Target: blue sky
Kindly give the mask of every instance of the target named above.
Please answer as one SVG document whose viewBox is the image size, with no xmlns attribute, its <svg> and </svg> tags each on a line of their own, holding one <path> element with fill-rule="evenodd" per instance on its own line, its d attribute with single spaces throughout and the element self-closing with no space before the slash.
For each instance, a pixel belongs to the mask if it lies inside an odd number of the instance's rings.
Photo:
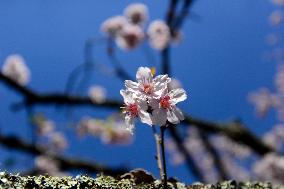
<svg viewBox="0 0 284 189">
<path fill-rule="evenodd" d="M 189 95 L 189 99 L 181 104 L 182 109 L 191 115 L 212 120 L 228 120 L 234 118 L 241 118 L 248 127 L 260 135 L 274 124 L 275 120 L 270 117 L 264 120 L 260 120 L 255 117 L 252 106 L 246 100 L 248 92 L 263 86 L 273 87 L 272 82 L 276 67 L 275 63 L 262 61 L 262 55 L 268 48 L 265 42 L 265 36 L 273 31 L 269 26 L 267 19 L 273 8 L 269 1 L 243 0 L 197 0 L 191 10 L 194 14 L 189 16 L 183 29 L 184 37 L 182 43 L 172 49 L 172 58 L 173 76 L 179 79 Z M 99 30 L 101 22 L 111 16 L 121 14 L 125 6 L 135 1 L 123 0 L 119 1 L 111 0 L 98 1 L 90 0 L 81 1 L 77 0 L 30 0 L 26 1 L 16 0 L 0 1 L 0 62 L 4 61 L 9 54 L 18 53 L 24 57 L 32 72 L 32 80 L 29 86 L 38 91 L 63 91 L 69 74 L 75 67 L 83 63 L 84 56 L 83 51 L 85 41 L 91 37 L 103 37 Z M 72 129 L 66 129 L 66 115 L 62 109 L 54 107 L 40 107 L 35 110 L 47 112 L 48 116 L 57 122 L 59 129 L 66 131 L 72 147 L 65 152 L 70 155 L 87 157 L 113 165 L 128 164 L 132 167 L 142 167 L 157 174 L 156 162 L 153 157 L 155 152 L 153 137 L 150 128 L 145 125 L 138 125 L 135 136 L 135 141 L 133 145 L 124 147 L 102 146 L 98 140 L 91 137 L 79 140 L 74 135 Z M 26 139 L 30 138 L 25 111 L 15 112 L 10 112 L 10 104 L 22 100 L 19 96 L 1 85 L 0 110 L 0 128 L 3 133 L 16 134 Z M 140 48 L 131 52 L 119 52 L 118 56 L 128 72 L 134 76 L 137 68 L 148 64 Z M 95 71 L 88 84 L 104 85 L 107 89 L 109 97 L 120 99 L 119 91 L 123 86 L 123 82 L 115 78 L 106 78 Z M 149 7 L 150 19 L 163 19 L 167 5 L 164 0 L 144 1 Z M 192 181 L 184 167 L 169 166 L 169 175 L 178 177 L 188 182 Z M 97 109 L 80 108 L 76 110 L 76 116 L 87 114 L 102 118 L 111 112 L 105 110 L 101 112 Z M 93 52 L 95 61 L 108 64 L 104 50 L 104 46 L 97 46 Z M 1 154 L 0 163 L 4 156 L 18 153 L 7 151 L 0 147 Z M 19 162 L 25 162 L 30 159 L 25 156 L 19 156 Z M 156 61 L 160 60 L 157 52 L 153 50 L 153 55 Z M 16 171 L 23 167 L 19 164 Z"/>
</svg>

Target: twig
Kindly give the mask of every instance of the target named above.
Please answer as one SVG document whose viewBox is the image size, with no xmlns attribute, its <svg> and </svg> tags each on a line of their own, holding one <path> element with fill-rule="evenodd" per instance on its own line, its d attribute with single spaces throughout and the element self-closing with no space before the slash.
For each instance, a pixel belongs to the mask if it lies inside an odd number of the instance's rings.
<svg viewBox="0 0 284 189">
<path fill-rule="evenodd" d="M 171 36 L 175 35 L 174 34 L 174 29 L 172 25 L 175 15 L 175 11 L 178 1 L 179 0 L 171 0 L 170 3 L 165 20 L 170 29 Z M 170 45 L 169 45 L 161 52 L 162 64 L 162 72 L 169 75 L 171 74 L 170 71 L 171 70 L 170 67 Z"/>
<path fill-rule="evenodd" d="M 161 139 L 156 130 L 155 126 L 153 124 L 152 128 L 156 144 L 156 155 L 155 159 L 156 157 L 158 167 L 161 180 L 162 180 L 164 174 L 162 165 L 161 154 L 160 143 L 161 145 Z"/>
<path fill-rule="evenodd" d="M 164 189 L 167 189 L 167 173 L 166 162 L 165 153 L 164 138 L 164 134 L 166 127 L 167 126 L 163 126 L 160 128 L 161 134 L 161 150 L 162 154 L 163 170 L 163 178 L 162 176 L 163 180 L 162 178 L 163 182 L 163 185 Z"/>
<path fill-rule="evenodd" d="M 194 0 L 184 0 L 183 3 L 184 1 L 182 9 L 179 15 L 176 17 L 173 28 L 174 28 L 175 32 L 177 30 L 179 30 L 179 29 L 182 25 L 183 24 L 185 19 L 188 15 L 189 11 L 189 9 L 193 3 Z"/>
</svg>

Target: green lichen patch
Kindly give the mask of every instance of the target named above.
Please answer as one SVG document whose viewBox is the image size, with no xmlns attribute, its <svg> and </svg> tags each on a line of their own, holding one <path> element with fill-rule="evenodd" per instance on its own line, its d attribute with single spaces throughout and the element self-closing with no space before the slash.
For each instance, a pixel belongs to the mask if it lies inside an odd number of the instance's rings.
<svg viewBox="0 0 284 189">
<path fill-rule="evenodd" d="M 162 189 L 162 184 L 160 180 L 154 180 L 150 183 L 148 178 L 147 182 L 139 181 L 138 184 L 136 178 L 119 178 L 119 179 L 109 176 L 100 175 L 96 178 L 89 177 L 84 175 L 76 176 L 75 178 L 71 177 L 54 177 L 45 175 L 37 176 L 24 176 L 9 174 L 4 172 L 0 172 L 0 189 L 8 189 L 12 188 L 21 189 L 90 189 L 154 189 Z M 168 183 L 168 189 L 273 189 L 284 189 L 284 187 L 280 186 L 272 187 L 271 183 L 253 182 L 242 182 L 238 183 L 235 181 L 229 181 L 219 182 L 216 184 L 208 184 L 196 183 L 187 186 L 184 184 L 175 180 L 170 180 Z"/>
</svg>

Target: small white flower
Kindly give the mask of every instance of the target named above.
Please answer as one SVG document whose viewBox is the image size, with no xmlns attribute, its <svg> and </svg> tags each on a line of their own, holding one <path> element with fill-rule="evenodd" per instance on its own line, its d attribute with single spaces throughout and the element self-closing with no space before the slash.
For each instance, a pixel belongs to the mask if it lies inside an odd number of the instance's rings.
<svg viewBox="0 0 284 189">
<path fill-rule="evenodd" d="M 149 125 L 152 125 L 152 121 L 148 112 L 147 113 L 148 105 L 147 107 L 147 102 L 139 99 L 136 97 L 134 93 L 127 90 L 120 90 L 120 94 L 123 96 L 125 105 L 123 113 L 125 114 L 125 117 L 126 129 L 130 131 L 131 132 L 133 132 L 134 126 L 134 120 L 139 117 L 141 121 L 141 122 L 145 123 Z"/>
<path fill-rule="evenodd" d="M 269 90 L 265 88 L 262 88 L 257 91 L 249 94 L 248 99 L 255 107 L 255 108 L 257 115 L 261 116 L 261 117 L 265 116 L 269 109 L 274 106 L 277 105 L 278 101 L 277 96 L 271 94 Z"/>
<path fill-rule="evenodd" d="M 77 126 L 77 131 L 80 137 L 81 136 L 88 134 L 91 134 L 95 136 L 98 136 L 102 134 L 104 129 L 104 125 L 98 120 L 87 117 L 84 117 L 79 123 L 78 128 Z"/>
<path fill-rule="evenodd" d="M 111 37 L 115 37 L 123 28 L 127 23 L 127 19 L 123 16 L 122 16 L 118 15 L 120 16 L 115 16 L 110 18 L 103 22 L 103 24 L 101 26 L 101 30 L 104 34 L 105 33 Z"/>
<path fill-rule="evenodd" d="M 105 102 L 106 98 L 106 89 L 100 86 L 92 86 L 91 88 L 90 86 L 89 92 L 89 96 L 91 100 L 95 103 L 101 103 Z"/>
<path fill-rule="evenodd" d="M 30 80 L 30 71 L 26 65 L 24 60 L 20 55 L 14 54 L 16 55 L 11 55 L 7 57 L 2 68 L 2 72 L 3 74 L 16 82 L 21 85 L 26 85 Z"/>
<path fill-rule="evenodd" d="M 143 39 L 144 38 L 144 34 L 142 30 L 139 26 L 130 24 L 128 24 L 124 26 L 121 31 L 117 36 L 115 41 L 116 41 L 117 46 L 121 47 L 120 48 L 128 50 L 128 49 L 132 49 L 138 46 Z"/>
<path fill-rule="evenodd" d="M 132 24 L 137 24 L 142 25 L 148 18 L 148 10 L 147 6 L 141 3 L 133 3 L 135 4 L 131 4 L 125 8 L 124 13 L 124 14 Z"/>
<path fill-rule="evenodd" d="M 166 89 L 168 84 L 171 80 L 167 75 L 160 75 L 154 78 L 152 74 L 150 69 L 147 67 L 139 67 L 137 72 L 136 75 L 137 82 L 134 82 L 130 80 L 126 80 L 125 83 L 126 89 L 135 93 L 140 97 L 146 99 L 144 98 L 152 97 L 159 98 Z"/>
<path fill-rule="evenodd" d="M 38 130 L 40 135 L 47 136 L 51 134 L 54 130 L 55 126 L 54 122 L 50 120 L 45 120 L 40 124 L 38 126 Z"/>
<path fill-rule="evenodd" d="M 170 30 L 168 26 L 165 22 L 160 20 L 155 20 L 157 21 L 154 21 L 149 25 L 147 33 L 149 38 L 150 44 L 153 48 L 160 50 L 162 50 L 167 47 L 171 39 L 170 34 Z"/>
<path fill-rule="evenodd" d="M 180 109 L 176 106 L 177 103 L 185 100 L 187 97 L 185 90 L 184 90 L 180 88 L 179 89 L 175 89 L 167 93 L 163 94 L 160 98 L 161 99 L 152 99 L 150 102 L 150 106 L 151 106 L 153 110 L 152 115 L 152 120 L 154 125 L 158 125 L 162 126 L 166 124 L 167 120 L 168 121 L 173 124 L 179 124 L 181 120 L 185 120 L 183 114 Z"/>
<path fill-rule="evenodd" d="M 50 136 L 50 142 L 52 146 L 55 150 L 62 150 L 67 148 L 68 144 L 68 143 L 64 135 L 60 132 L 53 132 Z"/>
<path fill-rule="evenodd" d="M 103 133 L 101 137 L 102 141 L 106 144 L 121 144 L 119 145 L 125 144 L 129 144 L 131 142 L 132 136 L 128 131 L 121 127 L 122 128 L 114 128 L 106 130 Z"/>
</svg>

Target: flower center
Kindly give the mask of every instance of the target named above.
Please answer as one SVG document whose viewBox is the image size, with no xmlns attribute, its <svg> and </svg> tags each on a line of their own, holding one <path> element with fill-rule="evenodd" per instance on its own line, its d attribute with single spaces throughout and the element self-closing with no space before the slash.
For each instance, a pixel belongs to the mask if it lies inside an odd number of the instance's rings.
<svg viewBox="0 0 284 189">
<path fill-rule="evenodd" d="M 151 94 L 153 92 L 153 88 L 151 84 L 144 84 L 143 87 L 143 92 L 147 94 Z"/>
<path fill-rule="evenodd" d="M 160 106 L 165 109 L 171 108 L 170 107 L 171 105 L 169 99 L 170 101 L 170 97 L 169 96 L 165 96 L 161 98 L 160 101 Z"/>
<path fill-rule="evenodd" d="M 135 117 L 138 116 L 138 108 L 136 104 L 131 104 L 127 106 L 126 109 L 126 110 L 130 115 Z"/>
</svg>

